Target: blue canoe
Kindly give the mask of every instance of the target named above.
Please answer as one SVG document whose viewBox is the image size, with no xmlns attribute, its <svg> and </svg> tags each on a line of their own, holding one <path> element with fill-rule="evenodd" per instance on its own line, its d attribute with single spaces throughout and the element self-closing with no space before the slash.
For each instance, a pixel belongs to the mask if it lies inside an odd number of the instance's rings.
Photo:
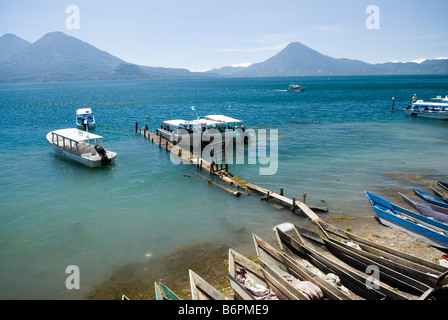
<svg viewBox="0 0 448 320">
<path fill-rule="evenodd" d="M 444 249 L 448 249 L 448 225 L 441 222 L 411 211 L 404 209 L 366 191 L 365 192 L 367 197 L 374 211 L 382 224 L 395 228 L 435 247 Z"/>
<path fill-rule="evenodd" d="M 448 223 L 448 209 L 440 207 L 441 210 L 435 210 L 433 205 L 432 207 L 428 202 L 418 199 L 399 193 L 399 194 L 406 202 L 410 204 L 414 207 L 420 212 L 424 215 L 436 219 L 445 223 Z"/>
<path fill-rule="evenodd" d="M 448 200 L 445 200 L 440 198 L 436 196 L 419 190 L 412 188 L 411 188 L 417 196 L 424 200 L 433 205 L 439 206 L 448 209 Z"/>
</svg>

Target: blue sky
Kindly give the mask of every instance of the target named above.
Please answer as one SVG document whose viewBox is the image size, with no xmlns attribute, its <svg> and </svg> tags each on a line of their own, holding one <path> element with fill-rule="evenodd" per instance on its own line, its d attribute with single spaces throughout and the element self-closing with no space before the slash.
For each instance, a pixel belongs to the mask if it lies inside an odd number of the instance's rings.
<svg viewBox="0 0 448 320">
<path fill-rule="evenodd" d="M 378 63 L 394 61 L 407 61 L 448 56 L 448 0 L 341 0 L 337 1 L 321 0 L 306 1 L 298 0 L 220 0 L 119 0 L 68 0 L 16 0 L 12 1 L 0 0 L 0 34 L 12 33 L 33 43 L 48 32 L 59 31 L 78 38 L 129 62 L 149 66 L 177 67 L 200 71 L 215 67 L 260 62 L 276 54 L 290 42 L 298 41 L 324 54 L 337 58 L 356 59 L 371 63 Z M 70 5 L 76 5 L 79 9 L 80 29 L 66 29 L 66 8 Z M 367 29 L 366 20 L 371 15 L 365 11 L 369 5 L 376 5 L 379 10 L 379 29 Z"/>
</svg>

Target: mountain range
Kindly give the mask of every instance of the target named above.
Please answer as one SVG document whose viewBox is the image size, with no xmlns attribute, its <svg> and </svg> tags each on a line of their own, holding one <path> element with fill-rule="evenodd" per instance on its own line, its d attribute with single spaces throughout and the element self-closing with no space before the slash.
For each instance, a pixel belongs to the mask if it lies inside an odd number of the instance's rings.
<svg viewBox="0 0 448 320">
<path fill-rule="evenodd" d="M 0 83 L 64 81 L 105 80 L 133 80 L 189 78 L 232 77 L 273 77 L 333 75 L 369 75 L 392 74 L 448 74 L 448 60 L 427 60 L 421 63 L 393 63 L 371 64 L 356 60 L 333 58 L 322 54 L 298 42 L 292 42 L 277 54 L 263 62 L 253 64 L 248 67 L 225 67 L 204 72 L 192 72 L 186 69 L 142 66 L 127 62 L 76 38 L 67 35 L 61 32 L 52 32 L 45 35 L 34 43 L 30 43 L 12 34 L 6 34 L 0 37 Z"/>
</svg>

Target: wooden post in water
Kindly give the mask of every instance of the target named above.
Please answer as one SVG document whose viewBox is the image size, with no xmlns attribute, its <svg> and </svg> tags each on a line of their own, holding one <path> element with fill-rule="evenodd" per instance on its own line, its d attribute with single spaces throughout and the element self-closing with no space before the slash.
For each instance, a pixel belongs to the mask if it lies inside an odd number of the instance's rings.
<svg viewBox="0 0 448 320">
<path fill-rule="evenodd" d="M 136 122 L 135 127 L 135 132 L 138 132 L 138 122 Z"/>
<path fill-rule="evenodd" d="M 279 193 L 282 197 L 283 195 L 283 187 L 280 187 L 280 193 Z"/>
<path fill-rule="evenodd" d="M 292 206 L 291 211 L 294 212 L 295 211 L 295 207 L 296 201 L 294 196 L 292 199 Z"/>
<path fill-rule="evenodd" d="M 302 202 L 305 203 L 306 197 L 306 191 L 305 193 L 304 191 L 303 196 Z"/>
</svg>

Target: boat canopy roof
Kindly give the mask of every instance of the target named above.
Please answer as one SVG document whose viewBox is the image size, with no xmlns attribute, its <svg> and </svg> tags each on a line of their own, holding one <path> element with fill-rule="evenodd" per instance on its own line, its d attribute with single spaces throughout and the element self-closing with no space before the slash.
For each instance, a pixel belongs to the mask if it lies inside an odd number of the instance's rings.
<svg viewBox="0 0 448 320">
<path fill-rule="evenodd" d="M 204 125 L 209 126 L 219 124 L 219 123 L 220 122 L 207 119 L 199 119 L 197 120 L 193 120 L 188 122 L 188 123 L 200 125 Z"/>
<path fill-rule="evenodd" d="M 52 131 L 51 130 L 52 133 L 57 135 L 68 139 L 73 141 L 78 142 L 84 141 L 90 139 L 102 139 L 103 137 L 99 135 L 98 135 L 88 132 L 74 128 L 70 128 L 68 129 L 63 129 Z"/>
<path fill-rule="evenodd" d="M 76 113 L 79 115 L 80 114 L 87 114 L 92 113 L 92 109 L 90 108 L 80 108 L 82 109 L 77 109 Z"/>
<path fill-rule="evenodd" d="M 163 123 L 171 126 L 179 126 L 184 124 L 188 121 L 185 120 L 177 119 L 175 120 L 171 120 L 163 121 Z"/>
<path fill-rule="evenodd" d="M 242 122 L 242 121 L 237 119 L 222 115 L 208 115 L 204 117 L 206 119 L 218 122 Z"/>
</svg>

